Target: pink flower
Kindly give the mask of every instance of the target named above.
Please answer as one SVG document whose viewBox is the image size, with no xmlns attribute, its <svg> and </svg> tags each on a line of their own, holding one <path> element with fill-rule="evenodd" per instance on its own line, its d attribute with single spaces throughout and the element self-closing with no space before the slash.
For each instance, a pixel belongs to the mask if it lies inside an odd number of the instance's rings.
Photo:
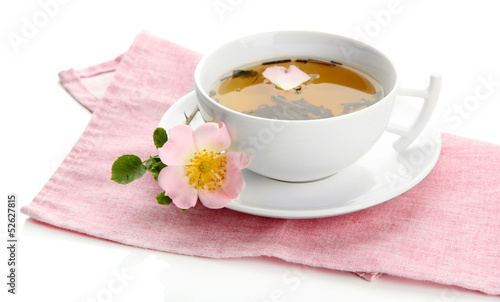
<svg viewBox="0 0 500 302">
<path fill-rule="evenodd" d="M 172 200 L 175 205 L 183 210 L 193 207 L 199 199 L 207 208 L 222 208 L 240 195 L 244 188 L 245 184 L 243 177 L 240 171 L 248 165 L 249 159 L 245 154 L 238 152 L 225 152 L 231 143 L 231 138 L 224 123 L 206 123 L 201 125 L 195 130 L 186 125 L 177 125 L 169 131 L 169 139 L 159 150 L 159 156 L 162 162 L 168 166 L 161 170 L 158 179 L 159 185 Z"/>
</svg>

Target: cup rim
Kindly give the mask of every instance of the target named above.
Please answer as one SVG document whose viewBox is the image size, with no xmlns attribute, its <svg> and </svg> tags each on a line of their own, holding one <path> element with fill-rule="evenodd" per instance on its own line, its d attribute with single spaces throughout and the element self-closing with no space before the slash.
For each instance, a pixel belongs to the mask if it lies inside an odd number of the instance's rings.
<svg viewBox="0 0 500 302">
<path fill-rule="evenodd" d="M 212 104 L 221 110 L 249 120 L 262 121 L 277 121 L 277 119 L 273 119 L 249 115 L 229 108 L 218 103 L 208 95 L 208 94 L 201 86 L 200 82 L 201 74 L 201 70 L 206 61 L 214 54 L 220 50 L 240 40 L 245 39 L 278 33 L 282 33 L 293 34 L 291 33 L 304 34 L 325 35 L 331 37 L 350 40 L 355 43 L 359 44 L 376 52 L 387 60 L 390 64 L 394 71 L 396 80 L 390 91 L 380 100 L 374 104 L 366 108 L 350 113 L 331 117 L 306 120 L 289 120 L 281 119 L 278 121 L 283 122 L 296 124 L 303 123 L 323 123 L 335 120 L 339 120 L 348 118 L 352 118 L 363 113 L 361 112 L 373 111 L 384 102 L 391 98 L 392 95 L 397 93 L 400 81 L 397 70 L 393 63 L 383 52 L 372 46 L 360 41 L 347 37 L 327 32 L 303 30 L 281 30 L 277 31 L 269 31 L 238 37 L 240 38 L 233 39 L 217 47 L 203 56 L 196 66 L 194 74 L 194 81 L 196 93 L 200 94 Z"/>
</svg>

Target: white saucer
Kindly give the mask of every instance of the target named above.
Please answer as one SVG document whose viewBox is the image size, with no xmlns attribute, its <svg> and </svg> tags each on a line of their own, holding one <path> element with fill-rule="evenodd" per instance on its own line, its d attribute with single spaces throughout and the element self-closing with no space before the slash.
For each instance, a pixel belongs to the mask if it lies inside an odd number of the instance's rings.
<svg viewBox="0 0 500 302">
<path fill-rule="evenodd" d="M 333 216 L 349 213 L 375 206 L 401 194 L 413 187 L 426 177 L 435 165 L 440 155 L 441 145 L 440 139 L 433 140 L 423 135 L 416 141 L 422 144 L 415 144 L 400 154 L 391 147 L 397 136 L 386 132 L 372 149 L 361 159 L 356 163 L 332 176 L 318 181 L 302 183 L 290 183 L 273 180 L 247 170 L 242 170 L 246 185 L 245 189 L 238 200 L 234 200 L 226 207 L 233 210 L 255 215 L 278 218 L 317 218 Z M 197 108 L 195 92 L 190 92 L 169 108 L 162 118 L 158 126 L 167 130 L 178 124 L 185 124 L 186 116 L 190 116 Z M 195 128 L 204 122 L 198 112 L 189 125 Z"/>
</svg>

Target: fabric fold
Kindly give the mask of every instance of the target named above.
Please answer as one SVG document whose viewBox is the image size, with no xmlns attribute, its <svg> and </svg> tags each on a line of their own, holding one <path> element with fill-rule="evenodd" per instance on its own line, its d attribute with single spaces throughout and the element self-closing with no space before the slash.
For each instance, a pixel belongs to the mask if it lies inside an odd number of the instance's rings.
<svg viewBox="0 0 500 302">
<path fill-rule="evenodd" d="M 115 59 L 78 71 L 72 68 L 66 71 L 63 71 L 58 74 L 61 84 L 68 92 L 75 99 L 83 106 L 92 113 L 98 105 L 100 100 L 95 94 L 91 92 L 87 86 L 82 83 L 82 79 L 98 76 L 103 73 L 114 72 L 121 60 L 122 54 Z"/>
</svg>

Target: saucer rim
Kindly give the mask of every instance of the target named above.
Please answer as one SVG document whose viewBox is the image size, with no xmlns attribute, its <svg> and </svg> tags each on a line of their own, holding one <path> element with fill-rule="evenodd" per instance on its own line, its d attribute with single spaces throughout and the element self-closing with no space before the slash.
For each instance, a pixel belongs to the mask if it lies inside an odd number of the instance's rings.
<svg viewBox="0 0 500 302">
<path fill-rule="evenodd" d="M 427 165 L 416 175 L 412 177 L 411 181 L 407 182 L 404 186 L 386 193 L 379 196 L 368 202 L 361 203 L 336 207 L 306 210 L 294 210 L 272 209 L 242 204 L 242 200 L 234 200 L 229 204 L 225 208 L 244 213 L 264 217 L 286 219 L 311 219 L 331 217 L 352 213 L 375 206 L 390 200 L 402 194 L 415 186 L 425 179 L 435 166 L 440 156 L 442 144 L 440 138 L 436 141 L 436 148 L 431 159 L 429 160 Z M 168 123 L 166 121 L 169 111 L 171 112 L 179 107 L 184 108 L 183 104 L 187 102 L 196 102 L 196 96 L 195 91 L 191 91 L 175 101 L 163 115 L 158 125 L 160 128 L 162 124 Z M 420 137 L 426 134 L 422 133 Z"/>
</svg>

